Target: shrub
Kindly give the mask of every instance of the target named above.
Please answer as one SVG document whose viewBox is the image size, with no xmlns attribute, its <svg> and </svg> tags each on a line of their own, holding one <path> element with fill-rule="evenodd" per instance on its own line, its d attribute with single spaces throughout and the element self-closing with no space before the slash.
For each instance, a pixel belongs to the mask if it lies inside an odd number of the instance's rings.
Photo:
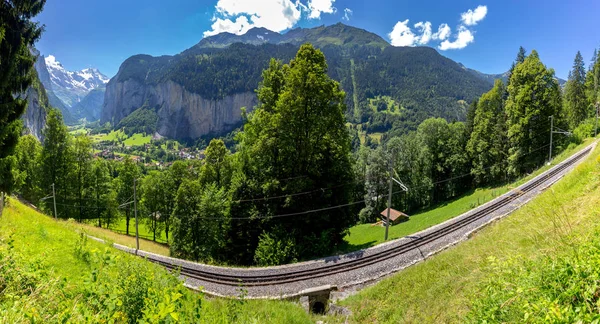
<svg viewBox="0 0 600 324">
<path fill-rule="evenodd" d="M 289 238 L 279 238 L 272 233 L 263 232 L 260 236 L 258 245 L 255 251 L 254 260 L 257 265 L 266 266 L 278 265 L 297 261 L 296 260 L 297 254 L 295 250 L 295 243 Z"/>
<path fill-rule="evenodd" d="M 587 323 L 599 322 L 600 316 L 600 239 L 596 239 L 581 246 L 572 245 L 563 255 L 556 257 L 545 257 L 539 260 L 525 262 L 518 259 L 500 260 L 490 257 L 488 268 L 490 275 L 488 281 L 481 287 L 482 295 L 474 296 L 469 319 L 473 322 L 536 322 Z"/>
</svg>

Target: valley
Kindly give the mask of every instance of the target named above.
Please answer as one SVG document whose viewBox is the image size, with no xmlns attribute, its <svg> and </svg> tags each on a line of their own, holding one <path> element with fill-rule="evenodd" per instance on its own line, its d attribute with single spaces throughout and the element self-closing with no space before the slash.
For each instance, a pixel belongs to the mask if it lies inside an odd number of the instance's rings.
<svg viewBox="0 0 600 324">
<path fill-rule="evenodd" d="M 596 241 L 600 115 L 600 53 L 590 37 L 564 38 L 567 33 L 586 34 L 593 9 L 564 3 L 544 3 L 545 17 L 532 8 L 538 4 L 484 4 L 433 3 L 386 3 L 389 8 L 361 7 L 353 0 L 267 0 L 259 2 L 216 0 L 212 3 L 124 2 L 116 6 L 101 2 L 0 0 L 0 311 L 2 322 L 221 323 L 591 322 L 596 320 L 600 253 Z M 558 33 L 545 25 L 549 12 L 566 22 Z M 565 20 L 565 14 L 575 10 L 583 19 Z M 517 19 L 523 12 L 532 19 Z"/>
</svg>

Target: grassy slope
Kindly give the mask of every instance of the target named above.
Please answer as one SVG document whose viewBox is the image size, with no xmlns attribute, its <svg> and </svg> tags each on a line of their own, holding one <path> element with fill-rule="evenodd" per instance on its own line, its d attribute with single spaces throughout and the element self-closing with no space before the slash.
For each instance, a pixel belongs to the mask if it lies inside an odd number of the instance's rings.
<svg viewBox="0 0 600 324">
<path fill-rule="evenodd" d="M 592 142 L 592 139 L 588 139 L 583 143 L 575 148 L 563 152 L 554 158 L 551 165 L 546 165 L 526 177 L 508 185 L 478 189 L 455 200 L 425 210 L 412 215 L 409 221 L 390 227 L 389 232 L 389 238 L 393 239 L 412 234 L 457 216 L 479 205 L 483 204 L 532 178 L 567 158 Z M 343 252 L 350 252 L 362 248 L 366 248 L 383 242 L 385 229 L 380 226 L 373 226 L 370 224 L 361 224 L 351 227 L 350 232 L 345 238 L 347 243 L 342 249 Z"/>
<path fill-rule="evenodd" d="M 100 238 L 106 241 L 116 243 L 134 248 L 136 246 L 134 221 L 132 221 L 130 225 L 130 234 L 129 236 L 117 233 L 111 230 L 87 224 L 72 224 L 76 229 L 84 231 L 88 233 L 92 236 Z M 165 245 L 153 242 L 153 241 L 140 238 L 140 249 L 146 251 L 162 255 L 169 256 L 169 248 Z M 141 235 L 145 235 L 146 228 L 140 223 L 139 229 Z M 125 227 L 125 221 L 122 220 L 124 230 Z"/>
<path fill-rule="evenodd" d="M 115 230 L 120 233 L 125 233 L 127 227 L 125 218 L 119 218 L 112 226 L 111 224 L 111 229 Z M 152 240 L 153 234 L 142 221 L 138 225 L 139 234 L 147 239 Z M 163 230 L 162 232 L 158 233 L 156 237 L 157 242 L 162 243 L 166 243 L 166 236 Z M 132 218 L 129 225 L 129 231 L 130 235 L 135 235 L 135 220 Z"/>
<path fill-rule="evenodd" d="M 131 136 L 126 135 L 120 128 L 119 130 L 114 130 L 107 134 L 101 134 L 93 135 L 92 138 L 95 142 L 108 141 L 115 141 L 122 140 L 125 146 L 140 146 L 151 142 L 152 135 L 145 136 L 140 133 L 136 133 Z"/>
<path fill-rule="evenodd" d="M 505 219 L 478 232 L 470 240 L 403 271 L 343 301 L 342 304 L 353 311 L 352 321 L 365 323 L 382 322 L 396 323 L 401 322 L 462 322 L 470 309 L 471 300 L 481 294 L 482 285 L 490 279 L 490 275 L 485 270 L 491 263 L 490 256 L 502 260 L 513 258 L 532 259 L 555 254 L 565 248 L 564 238 L 569 235 L 584 241 L 594 228 L 600 217 L 600 147 L 595 150 L 590 158 L 547 191 Z"/>
<path fill-rule="evenodd" d="M 91 265 L 76 257 L 74 252 L 79 236 L 77 232 L 81 229 L 80 225 L 62 221 L 57 222 L 50 218 L 39 213 L 12 198 L 9 205 L 0 219 L 0 243 L 7 239 L 12 232 L 14 251 L 32 259 L 38 259 L 50 268 L 52 278 L 65 278 L 69 291 L 76 292 L 78 287 L 82 286 L 85 280 L 93 269 Z M 260 323 L 309 323 L 313 320 L 295 303 L 279 301 L 260 301 L 248 300 L 241 302 L 234 302 L 226 300 L 204 300 L 202 306 L 203 322 L 210 323 L 227 323 L 232 321 L 232 311 L 236 313 L 238 317 L 237 322 Z M 138 262 L 133 257 L 117 251 L 113 251 L 121 256 L 121 262 Z M 102 249 L 103 245 L 97 242 L 89 240 L 88 245 L 92 248 Z M 165 270 L 147 262 L 147 267 L 154 267 L 156 271 L 165 273 Z M 67 294 L 56 298 L 82 298 L 82 296 Z M 0 302 L 0 311 L 2 306 Z"/>
</svg>

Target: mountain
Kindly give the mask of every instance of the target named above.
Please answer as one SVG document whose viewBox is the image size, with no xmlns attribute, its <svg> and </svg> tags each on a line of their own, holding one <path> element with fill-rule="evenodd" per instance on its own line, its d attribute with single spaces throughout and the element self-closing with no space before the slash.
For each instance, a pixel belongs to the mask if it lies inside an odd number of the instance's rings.
<svg viewBox="0 0 600 324">
<path fill-rule="evenodd" d="M 464 69 L 470 72 L 478 77 L 483 80 L 493 85 L 496 79 L 500 79 L 506 84 L 508 80 L 509 74 L 510 76 L 510 71 L 505 72 L 501 74 L 488 74 L 472 69 L 466 67 L 460 63 L 459 63 Z M 560 86 L 562 87 L 566 84 L 566 80 L 556 77 L 557 81 L 558 81 Z"/>
<path fill-rule="evenodd" d="M 273 44 L 288 44 L 298 45 L 308 42 L 318 47 L 329 45 L 352 46 L 373 46 L 382 48 L 390 46 L 386 41 L 379 36 L 362 29 L 357 28 L 340 23 L 330 26 L 321 26 L 314 28 L 299 28 L 293 29 L 284 34 L 282 34 L 263 28 L 252 28 L 242 35 L 238 35 L 226 32 L 205 38 L 199 42 L 196 48 L 223 48 L 235 43 L 243 43 L 257 45 L 266 43 Z"/>
<path fill-rule="evenodd" d="M 57 97 L 52 90 L 52 84 L 46 63 L 44 57 L 38 53 L 36 61 L 34 64 L 34 67 L 37 73 L 38 78 L 45 90 L 49 105 L 58 109 L 62 112 L 65 123 L 70 124 L 76 123 L 77 119 L 72 116 L 70 111 L 65 105 L 62 100 Z"/>
<path fill-rule="evenodd" d="M 27 134 L 33 134 L 38 140 L 43 141 L 43 129 L 46 123 L 46 117 L 47 113 L 50 108 L 49 97 L 42 81 L 42 80 L 48 76 L 36 71 L 39 65 L 44 63 L 40 63 L 40 56 L 38 50 L 32 49 L 33 54 L 38 57 L 37 61 L 35 63 L 35 70 L 33 74 L 33 80 L 31 86 L 21 95 L 27 97 L 27 104 L 25 112 L 21 117 L 23 121 L 23 132 Z"/>
<path fill-rule="evenodd" d="M 227 133 L 242 123 L 241 107 L 246 107 L 250 111 L 258 103 L 254 91 L 259 85 L 262 73 L 272 57 L 287 62 L 296 54 L 300 44 L 310 42 L 323 51 L 329 67 L 328 74 L 340 83 L 346 93 L 347 117 L 350 122 L 362 123 L 371 131 L 385 131 L 393 128 L 407 130 L 415 128 L 420 121 L 432 116 L 456 120 L 464 119 L 468 103 L 490 89 L 491 85 L 430 47 L 393 47 L 376 35 L 360 29 L 340 24 L 309 29 L 298 28 L 282 34 L 256 28 L 241 36 L 224 33 L 203 39 L 195 46 L 177 55 L 154 57 L 147 55 L 135 55 L 123 62 L 117 74 L 107 85 L 101 117 L 101 123 L 110 122 L 114 126 L 138 109 L 144 108 L 143 116 L 158 116 L 156 125 L 148 125 L 162 136 L 180 139 L 193 139 Z"/>
<path fill-rule="evenodd" d="M 80 118 L 84 118 L 88 121 L 96 121 L 100 119 L 101 112 L 104 101 L 104 99 L 106 88 L 105 84 L 91 90 L 85 97 L 71 108 L 71 110 L 74 114 Z"/>
<path fill-rule="evenodd" d="M 82 99 L 92 90 L 106 84 L 110 79 L 101 73 L 98 69 L 90 68 L 75 72 L 66 70 L 62 65 L 54 56 L 50 55 L 44 58 L 46 64 L 52 85 L 52 89 L 56 96 L 68 107 L 72 107 Z"/>
<path fill-rule="evenodd" d="M 45 87 L 50 105 L 59 109 L 63 114 L 64 119 L 66 123 L 71 124 L 78 122 L 81 118 L 85 118 L 89 121 L 94 121 L 98 119 L 102 108 L 105 86 L 109 79 L 97 69 L 91 68 L 84 69 L 80 71 L 68 71 L 62 65 L 54 56 L 50 55 L 46 57 L 40 56 L 36 62 L 35 67 L 41 82 Z M 89 119 L 95 116 L 95 119 Z"/>
</svg>

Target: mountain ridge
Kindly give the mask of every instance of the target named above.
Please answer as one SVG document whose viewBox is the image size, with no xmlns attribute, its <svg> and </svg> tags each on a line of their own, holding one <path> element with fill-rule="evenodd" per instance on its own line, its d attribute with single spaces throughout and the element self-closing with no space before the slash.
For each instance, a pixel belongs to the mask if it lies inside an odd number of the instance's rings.
<svg viewBox="0 0 600 324">
<path fill-rule="evenodd" d="M 109 80 L 107 76 L 103 74 L 96 68 L 88 68 L 77 71 L 69 71 L 52 55 L 45 56 L 39 55 L 35 65 L 36 70 L 46 91 L 50 105 L 60 110 L 63 114 L 64 119 L 67 124 L 74 124 L 83 118 L 89 121 L 93 121 L 98 120 L 102 106 L 105 87 Z M 101 91 L 101 95 L 97 94 Z M 102 100 L 98 100 L 101 96 Z"/>
<path fill-rule="evenodd" d="M 243 43 L 257 45 L 266 43 L 275 44 L 282 44 L 289 43 L 293 45 L 300 45 L 301 43 L 308 42 L 316 46 L 334 45 L 349 46 L 374 46 L 383 48 L 391 45 L 378 35 L 363 29 L 339 23 L 329 26 L 322 25 L 314 28 L 299 28 L 292 29 L 283 34 L 260 27 L 256 27 L 252 28 L 243 34 L 239 35 L 226 32 L 204 38 L 199 43 L 193 47 L 208 48 L 221 48 L 226 47 L 235 43 Z"/>
<path fill-rule="evenodd" d="M 491 85 L 430 47 L 393 47 L 375 34 L 343 24 L 306 29 L 296 28 L 282 35 L 263 29 L 253 29 L 241 36 L 226 33 L 208 37 L 192 47 L 176 55 L 155 57 L 143 54 L 135 55 L 125 60 L 107 86 L 100 123 L 110 122 L 115 126 L 124 118 L 144 105 L 156 112 L 159 117 L 156 128 L 161 135 L 180 139 L 205 137 L 226 133 L 242 122 L 241 108 L 246 107 L 249 113 L 257 102 L 254 91 L 258 86 L 263 72 L 272 58 L 288 63 L 295 55 L 300 45 L 307 42 L 322 50 L 327 60 L 329 76 L 339 81 L 346 94 L 347 118 L 350 122 L 363 123 L 372 131 L 385 131 L 398 124 L 404 131 L 414 129 L 419 122 L 429 117 L 441 117 L 451 120 L 463 120 L 468 103 L 490 89 Z M 256 36 L 270 36 L 262 40 Z"/>
</svg>

